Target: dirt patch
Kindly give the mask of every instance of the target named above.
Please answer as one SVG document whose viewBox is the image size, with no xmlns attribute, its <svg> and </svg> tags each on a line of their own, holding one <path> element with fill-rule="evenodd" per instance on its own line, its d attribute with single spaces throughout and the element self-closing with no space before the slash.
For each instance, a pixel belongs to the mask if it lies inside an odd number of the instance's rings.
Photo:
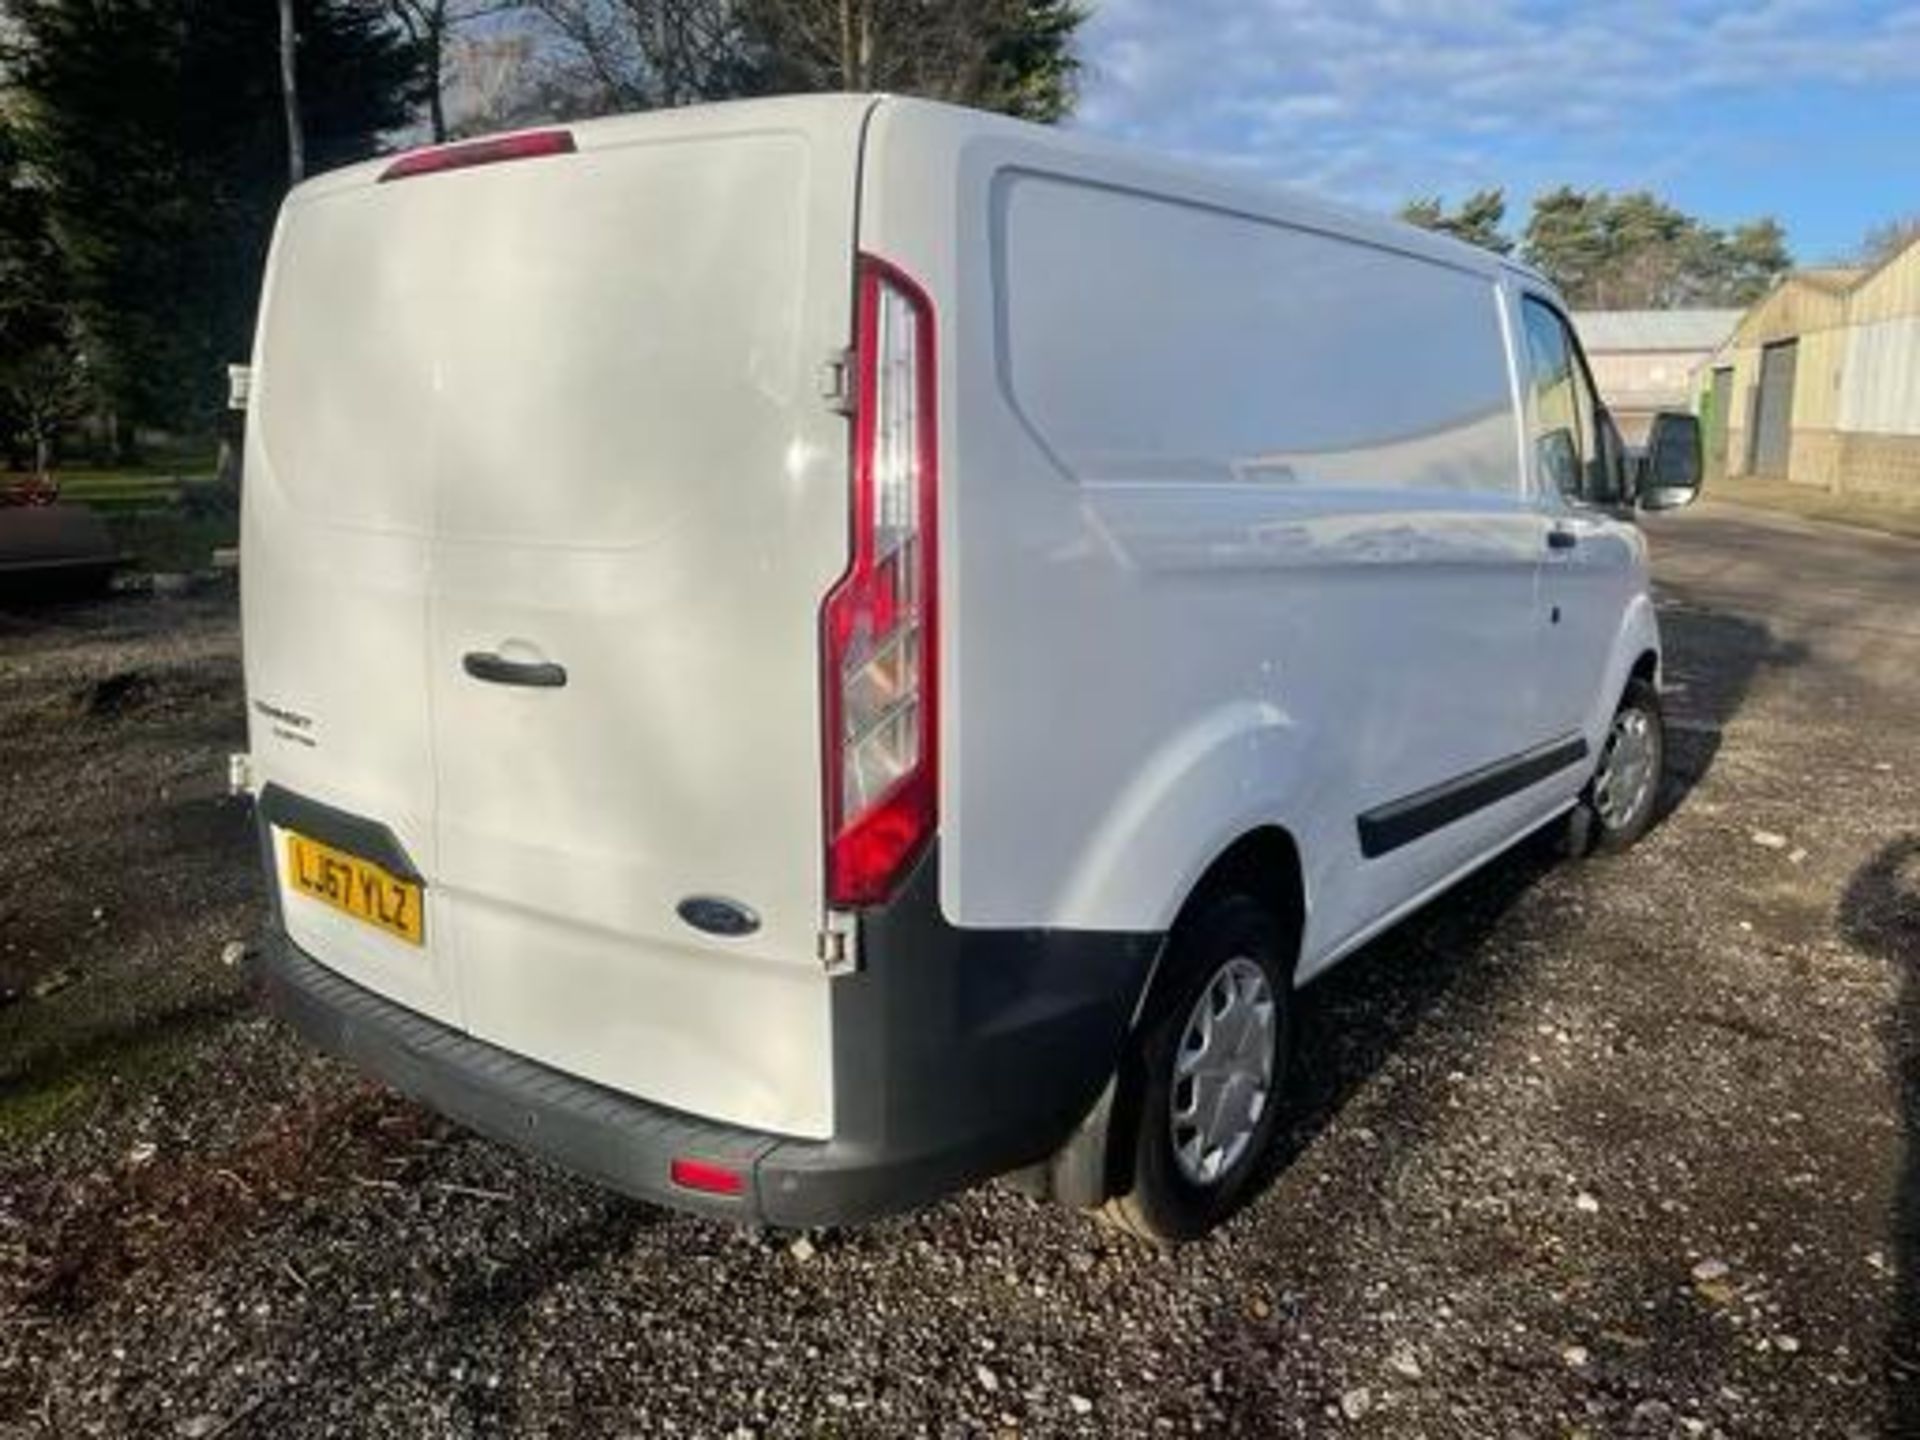
<svg viewBox="0 0 1920 1440">
<path fill-rule="evenodd" d="M 226 754 L 245 745 L 232 597 L 195 601 L 93 601 L 0 612 L 0 765 L 7 801 L 0 815 L 0 1137 L 49 1113 L 63 1115 L 96 1084 L 114 1055 L 129 1047 L 153 1052 L 155 1031 L 237 995 L 238 977 L 218 963 L 222 941 L 250 930 L 257 891 L 248 807 L 225 796 Z"/>
</svg>

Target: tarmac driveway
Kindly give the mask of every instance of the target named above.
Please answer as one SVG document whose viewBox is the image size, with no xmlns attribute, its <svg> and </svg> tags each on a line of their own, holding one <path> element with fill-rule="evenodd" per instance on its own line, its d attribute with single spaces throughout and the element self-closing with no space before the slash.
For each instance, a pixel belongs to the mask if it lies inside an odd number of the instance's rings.
<svg viewBox="0 0 1920 1440">
<path fill-rule="evenodd" d="M 229 600 L 124 600 L 0 618 L 0 1435 L 878 1434 L 1888 1435 L 1920 1432 L 1920 963 L 1920 545 L 1706 505 L 1655 525 L 1675 734 L 1669 817 L 1642 848 L 1616 861 L 1558 865 L 1546 845 L 1525 845 L 1313 987 L 1294 1122 L 1269 1191 L 1218 1238 L 1167 1259 L 996 1186 L 864 1231 L 796 1237 L 739 1233 L 622 1201 L 448 1127 L 303 1048 L 251 1008 L 221 950 L 251 926 L 258 898 L 245 813 L 221 796 L 225 751 L 239 744 L 236 646 Z"/>
</svg>

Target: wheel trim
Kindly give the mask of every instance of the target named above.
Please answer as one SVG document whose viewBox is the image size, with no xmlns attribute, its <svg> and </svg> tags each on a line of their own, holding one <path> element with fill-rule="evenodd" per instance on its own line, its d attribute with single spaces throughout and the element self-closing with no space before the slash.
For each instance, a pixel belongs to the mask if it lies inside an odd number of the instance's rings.
<svg viewBox="0 0 1920 1440">
<path fill-rule="evenodd" d="M 1593 785 L 1593 806 L 1603 824 L 1610 830 L 1622 830 L 1632 823 L 1648 799 L 1656 776 L 1657 742 L 1652 721 L 1645 711 L 1636 707 L 1621 711 L 1615 718 L 1603 746 Z"/>
<path fill-rule="evenodd" d="M 1173 1153 L 1183 1178 L 1198 1187 L 1213 1187 L 1245 1160 L 1271 1099 L 1277 1043 L 1278 1009 L 1266 972 L 1249 957 L 1233 957 L 1216 970 L 1191 1009 L 1175 1055 L 1168 1114 Z"/>
</svg>

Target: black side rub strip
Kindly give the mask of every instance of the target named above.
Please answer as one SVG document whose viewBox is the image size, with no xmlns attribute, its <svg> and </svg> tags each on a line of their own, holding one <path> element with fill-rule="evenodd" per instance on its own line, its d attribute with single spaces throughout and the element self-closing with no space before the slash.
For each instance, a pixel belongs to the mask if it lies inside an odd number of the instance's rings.
<svg viewBox="0 0 1920 1440">
<path fill-rule="evenodd" d="M 1467 773 L 1365 812 L 1356 819 L 1363 857 L 1377 858 L 1585 760 L 1589 752 L 1584 737 L 1574 734 Z"/>
</svg>

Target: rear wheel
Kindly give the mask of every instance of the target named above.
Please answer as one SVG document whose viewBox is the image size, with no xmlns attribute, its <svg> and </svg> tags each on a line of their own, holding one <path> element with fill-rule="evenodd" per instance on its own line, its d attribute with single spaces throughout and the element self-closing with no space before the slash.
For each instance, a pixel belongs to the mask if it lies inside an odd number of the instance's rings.
<svg viewBox="0 0 1920 1440">
<path fill-rule="evenodd" d="M 1637 677 L 1630 681 L 1602 742 L 1599 760 L 1576 817 L 1575 833 L 1583 842 L 1574 847 L 1584 852 L 1607 853 L 1625 849 L 1643 836 L 1652 826 L 1656 814 L 1665 758 L 1664 720 L 1657 689 L 1648 681 Z"/>
<path fill-rule="evenodd" d="M 1169 1245 L 1201 1236 L 1234 1211 L 1257 1176 L 1278 1122 L 1280 1095 L 1291 1047 L 1291 957 L 1285 955 L 1283 930 L 1269 910 L 1246 895 L 1229 894 L 1209 902 L 1176 931 L 1136 1041 L 1131 1133 L 1130 1180 L 1128 1192 L 1108 1202 L 1105 1213 L 1116 1224 L 1156 1244 Z"/>
</svg>

